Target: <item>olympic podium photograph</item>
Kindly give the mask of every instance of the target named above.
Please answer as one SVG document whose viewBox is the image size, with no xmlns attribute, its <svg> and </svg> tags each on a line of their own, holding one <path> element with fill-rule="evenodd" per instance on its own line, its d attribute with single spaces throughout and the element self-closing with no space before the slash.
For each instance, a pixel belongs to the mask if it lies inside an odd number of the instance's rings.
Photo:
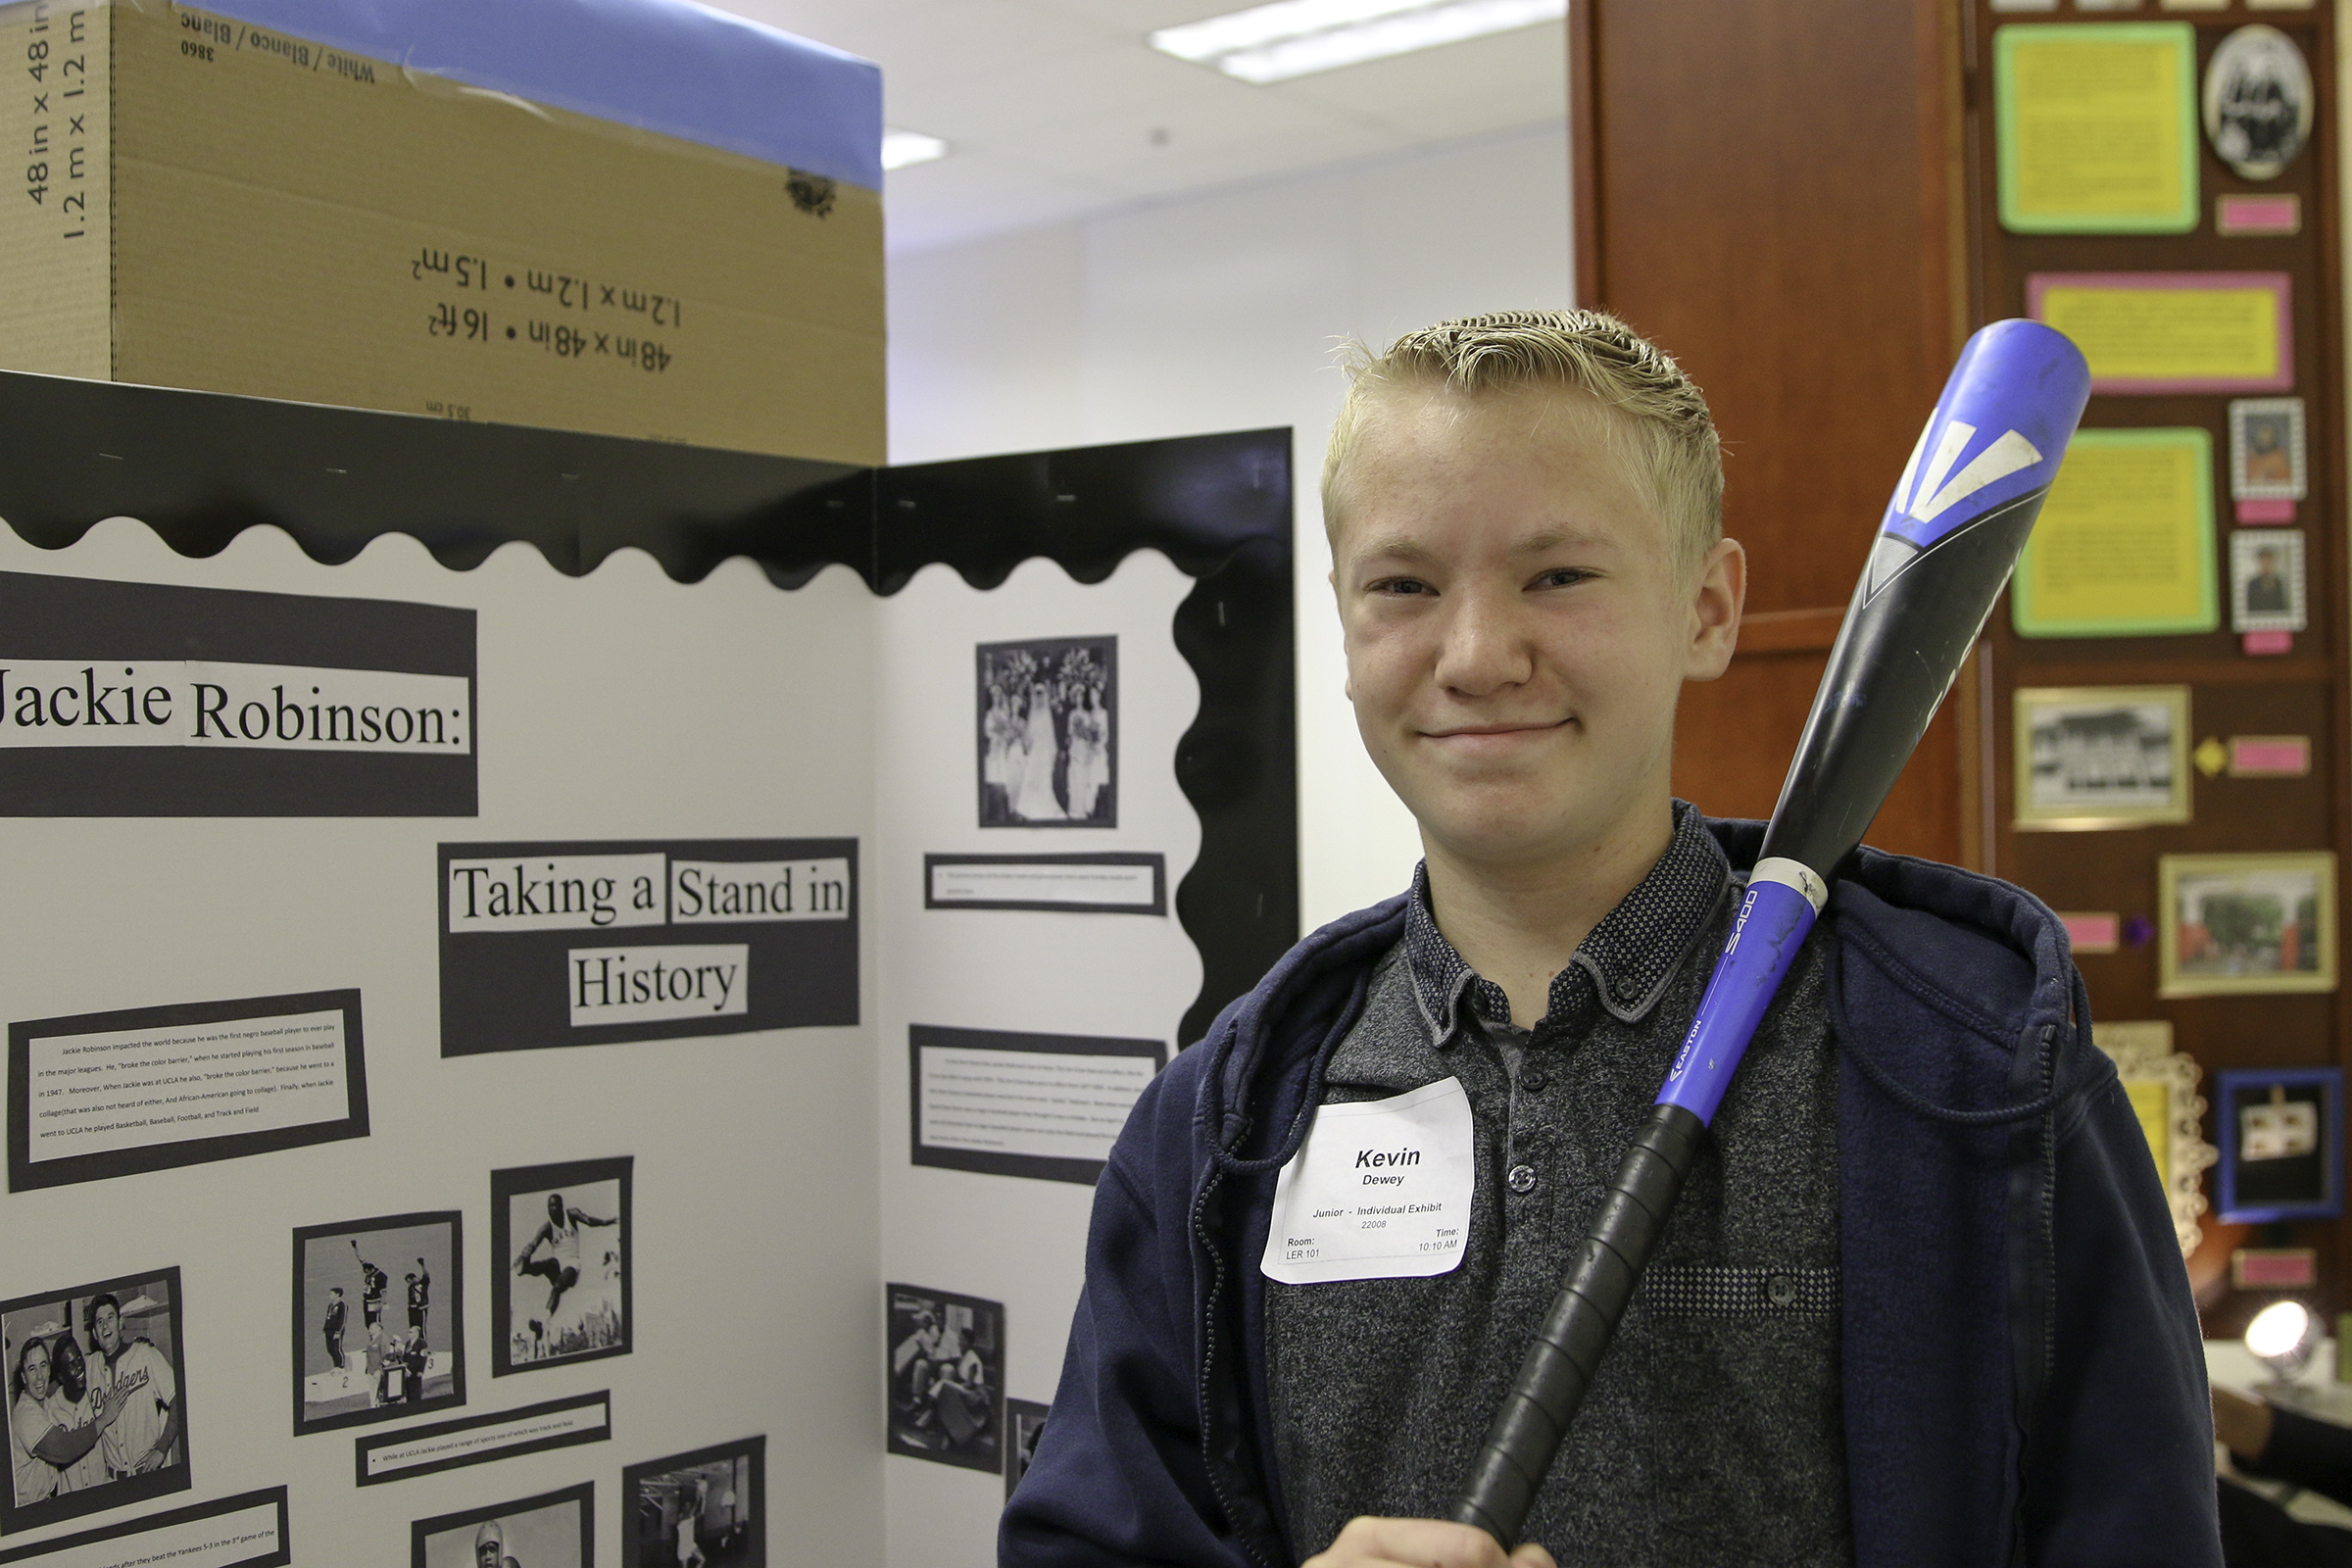
<svg viewBox="0 0 2352 1568">
<path fill-rule="evenodd" d="M 12 1482 L 0 1506 L 0 1535 L 32 1528 L 186 1490 L 191 1486 L 184 1399 L 179 1271 L 174 1268 L 44 1292 L 0 1302 L 0 1337 L 5 1339 Z"/>
<path fill-rule="evenodd" d="M 500 1265 L 492 1281 L 493 1376 L 628 1353 L 631 1347 L 632 1158 L 624 1156 L 492 1171 L 492 1254 Z"/>
<path fill-rule="evenodd" d="M 466 1395 L 463 1341 L 462 1214 L 440 1210 L 302 1227 L 293 1232 L 292 1362 L 295 1435 L 366 1424 L 464 1405 Z"/>
<path fill-rule="evenodd" d="M 623 1520 L 629 1543 L 623 1558 L 625 1568 L 765 1568 L 764 1436 L 758 1436 L 626 1467 L 622 1477 L 623 1508 L 634 1508 L 634 1526 Z"/>
<path fill-rule="evenodd" d="M 593 1568 L 593 1483 L 585 1482 L 561 1491 L 416 1521 L 412 1525 L 411 1568 Z"/>
<path fill-rule="evenodd" d="M 1004 1311 L 1002 1303 L 910 1286 L 888 1286 L 889 1398 L 888 1452 L 997 1473 L 1001 1469 L 1004 1390 Z"/>
</svg>

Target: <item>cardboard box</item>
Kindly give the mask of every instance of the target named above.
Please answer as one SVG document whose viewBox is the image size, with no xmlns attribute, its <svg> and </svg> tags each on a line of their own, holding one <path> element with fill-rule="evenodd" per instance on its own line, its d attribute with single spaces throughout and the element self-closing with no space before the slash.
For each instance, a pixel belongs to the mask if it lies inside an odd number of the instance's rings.
<svg viewBox="0 0 2352 1568">
<path fill-rule="evenodd" d="M 634 0 L 226 0 L 227 15 L 151 0 L 29 0 L 0 8 L 0 115 L 24 162 L 0 188 L 0 368 L 586 431 L 864 464 L 886 457 L 879 74 L 869 64 L 694 7 Z"/>
</svg>

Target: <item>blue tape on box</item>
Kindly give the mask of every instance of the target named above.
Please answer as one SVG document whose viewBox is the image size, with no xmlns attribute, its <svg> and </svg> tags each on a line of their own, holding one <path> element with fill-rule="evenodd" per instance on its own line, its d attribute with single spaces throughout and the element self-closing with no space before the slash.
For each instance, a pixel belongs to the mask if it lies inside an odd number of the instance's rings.
<svg viewBox="0 0 2352 1568">
<path fill-rule="evenodd" d="M 810 172 L 873 190 L 880 188 L 881 78 L 877 65 L 747 20 L 675 0 L 207 0 L 201 10 L 478 87 Z"/>
</svg>

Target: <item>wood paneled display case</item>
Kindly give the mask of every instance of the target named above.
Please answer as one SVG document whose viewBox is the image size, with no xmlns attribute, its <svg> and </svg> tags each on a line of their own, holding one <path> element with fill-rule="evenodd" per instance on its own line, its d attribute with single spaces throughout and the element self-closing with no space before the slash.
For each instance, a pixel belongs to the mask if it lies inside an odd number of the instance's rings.
<svg viewBox="0 0 2352 1568">
<path fill-rule="evenodd" d="M 2141 391 L 2094 390 L 2082 429 L 2204 431 L 2210 441 L 2211 560 L 2218 626 L 2167 635 L 2022 636 L 2010 601 L 1995 611 L 1975 673 L 1974 747 L 1984 867 L 2077 917 L 2078 957 L 2100 1021 L 2163 1020 L 2211 1087 L 2224 1070 L 2327 1066 L 2342 1062 L 2351 994 L 2332 986 L 2335 944 L 2330 864 L 2308 859 L 2281 871 L 2273 857 L 2348 856 L 2345 760 L 2344 472 L 2334 17 L 2330 8 L 2093 11 L 2066 8 L 2027 13 L 1967 0 L 1960 16 L 1971 320 L 2035 314 L 2034 278 L 2049 274 L 2175 274 L 2174 283 L 2260 274 L 2284 278 L 2291 317 L 2289 386 Z M 2220 156 L 2207 124 L 2194 127 L 2194 225 L 2176 232 L 2039 232 L 2003 205 L 2001 53 L 2043 27 L 2143 29 L 2155 24 L 2192 37 L 2200 111 L 2217 49 L 2249 24 L 2282 32 L 2309 65 L 2313 108 L 2307 143 L 2271 178 L 2250 178 Z M 2230 1260 L 2240 1249 L 2314 1249 L 2314 1296 L 2331 1311 L 2352 1304 L 2352 1256 L 2340 1219 L 2245 1226 L 2208 1212 L 2190 1269 L 2210 1334 L 2230 1334 L 2277 1292 L 2234 1288 Z M 2233 496 L 2232 402 L 2245 398 L 2300 399 L 2307 451 L 2300 500 Z M 2252 636 L 2237 630 L 2249 583 L 2232 578 L 2233 538 L 2253 527 L 2299 533 L 2306 585 L 2302 630 Z M 2104 790 L 2152 801 L 2181 760 L 2171 810 L 2103 813 L 2087 802 Z M 2164 734 L 2178 721 L 2141 699 L 2185 688 L 2185 733 Z M 2100 570 L 2155 570 L 2126 548 Z M 2219 1107 L 2205 1112 L 2204 1138 L 2228 1147 Z M 2265 858 L 2240 861 L 2171 861 L 2182 856 Z M 2267 449 L 2253 466 L 2285 465 Z M 2155 762 L 2161 740 L 2176 761 Z"/>
<path fill-rule="evenodd" d="M 1718 815 L 1769 813 L 1874 527 L 1960 345 L 1984 321 L 2030 313 L 2035 274 L 2265 274 L 2285 284 L 2291 373 L 2257 391 L 2098 392 L 2083 421 L 2092 433 L 2200 432 L 2211 538 L 2193 546 L 2218 590 L 2214 629 L 2180 634 L 2019 636 L 2006 600 L 1865 842 L 1993 871 L 2079 919 L 2079 958 L 2110 1043 L 2153 1077 L 2133 1087 L 2154 1137 L 2171 1137 L 2183 1191 L 2224 1137 L 2216 1081 L 2223 1071 L 2341 1065 L 2351 1036 L 2326 856 L 2352 867 L 2352 803 L 2347 796 L 2343 349 L 2335 5 L 2155 0 L 2098 9 L 2070 0 L 1572 0 L 1568 19 L 1571 139 L 1578 300 L 1611 310 L 1675 353 L 1707 392 L 1726 445 L 1726 530 L 1749 545 L 1752 588 L 1740 652 L 1724 680 L 1686 691 L 1675 767 L 1676 790 Z M 2141 28 L 2172 39 L 2190 110 L 2173 122 L 2170 217 L 2131 232 L 2065 232 L 2066 221 L 2001 221 L 1998 56 L 2004 28 Z M 2352 1236 L 2339 1218 L 2241 1223 L 2220 1217 L 2220 1168 L 2202 1174 L 2207 1211 L 2190 1268 L 2210 1333 L 2232 1334 L 2260 1303 L 2289 1289 L 2330 1311 L 2352 1308 Z M 2225 40 L 2252 25 L 2283 33 L 2310 72 L 2311 126 L 2298 155 L 2270 177 L 2249 177 L 2220 156 L 2201 122 L 2206 72 Z M 2131 732 L 2179 788 L 2094 811 L 2072 798 L 2063 765 L 2019 800 L 2019 692 L 2050 751 L 2095 752 Z M 2230 408 L 2238 398 L 2300 399 L 2306 455 L 2300 498 L 2236 514 Z M 2300 536 L 2304 621 L 2276 652 L 2254 652 L 2232 624 L 2232 541 L 2272 528 Z M 2184 899 L 2249 890 L 2217 922 L 2179 918 Z M 2278 1272 L 2301 1248 L 2313 1283 L 2289 1287 Z M 2240 1252 L 2268 1284 L 2231 1284 Z M 2166 932 L 2196 949 L 2161 962 Z"/>
</svg>

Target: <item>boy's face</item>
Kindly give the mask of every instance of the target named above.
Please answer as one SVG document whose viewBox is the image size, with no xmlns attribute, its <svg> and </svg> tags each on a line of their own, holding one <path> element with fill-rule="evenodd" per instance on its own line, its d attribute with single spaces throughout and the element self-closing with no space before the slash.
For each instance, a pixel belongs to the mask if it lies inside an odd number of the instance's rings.
<svg viewBox="0 0 2352 1568">
<path fill-rule="evenodd" d="M 1597 846 L 1663 808 L 1669 785 L 1675 709 L 1684 680 L 1718 676 L 1730 658 L 1744 582 L 1740 546 L 1718 543 L 1693 580 L 1676 565 L 1667 522 L 1646 491 L 1605 448 L 1601 411 L 1575 394 L 1542 387 L 1469 397 L 1438 391 L 1394 390 L 1368 411 L 1348 469 L 1333 579 L 1345 631 L 1350 697 L 1371 758 L 1419 821 L 1426 841 L 1458 860 L 1533 868 Z"/>
</svg>

